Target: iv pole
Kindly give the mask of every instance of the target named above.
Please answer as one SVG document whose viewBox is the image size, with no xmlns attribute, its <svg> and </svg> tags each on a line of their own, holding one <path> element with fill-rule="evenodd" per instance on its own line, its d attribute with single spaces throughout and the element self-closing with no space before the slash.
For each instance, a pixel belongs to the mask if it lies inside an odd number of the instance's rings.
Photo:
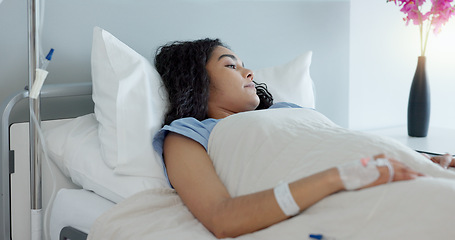
<svg viewBox="0 0 455 240">
<path fill-rule="evenodd" d="M 38 132 L 34 123 L 33 125 L 32 115 L 30 115 L 29 125 L 30 161 L 30 182 L 31 204 L 31 240 L 40 240 L 42 236 L 42 216 L 41 212 L 42 208 L 41 157 L 38 145 L 39 143 Z M 40 40 L 38 31 L 39 27 L 39 19 L 38 12 L 39 0 L 28 0 L 28 32 L 29 36 L 28 41 L 29 46 L 28 49 L 29 84 L 28 82 L 29 90 L 29 94 L 36 77 L 35 69 L 39 68 L 39 52 Z M 30 109 L 33 109 L 34 115 L 40 124 L 40 98 L 38 97 L 35 99 L 29 97 L 29 105 Z"/>
</svg>

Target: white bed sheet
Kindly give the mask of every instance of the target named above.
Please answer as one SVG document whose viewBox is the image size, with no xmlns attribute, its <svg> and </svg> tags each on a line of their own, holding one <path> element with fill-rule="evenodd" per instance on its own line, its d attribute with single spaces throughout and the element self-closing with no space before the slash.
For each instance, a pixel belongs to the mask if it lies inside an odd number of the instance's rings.
<svg viewBox="0 0 455 240">
<path fill-rule="evenodd" d="M 273 239 L 307 239 L 310 233 L 319 233 L 342 240 L 454 239 L 455 233 L 453 226 L 455 207 L 452 203 L 455 198 L 455 174 L 442 168 L 411 149 L 392 139 L 342 128 L 336 125 L 320 113 L 309 109 L 283 108 L 262 111 L 253 111 L 232 115 L 219 122 L 210 135 L 208 152 L 221 179 L 232 196 L 239 196 L 275 187 L 280 181 L 289 182 L 356 159 L 381 153 L 401 161 L 428 176 L 409 181 L 396 182 L 358 191 L 342 191 L 325 198 L 296 216 L 287 220 L 253 233 L 243 235 L 236 239 Z M 170 189 L 152 189 L 135 195 L 119 203 L 96 220 L 91 229 L 88 239 L 98 240 L 151 239 L 215 239 L 215 237 L 197 221 L 178 196 L 176 192 Z"/>
<path fill-rule="evenodd" d="M 95 220 L 103 213 L 115 205 L 116 204 L 92 192 L 82 189 L 67 189 L 63 188 L 58 191 L 52 207 L 49 226 L 50 230 L 50 236 L 51 240 L 58 240 L 61 229 L 67 226 L 71 226 L 83 232 L 88 233 Z"/>
</svg>

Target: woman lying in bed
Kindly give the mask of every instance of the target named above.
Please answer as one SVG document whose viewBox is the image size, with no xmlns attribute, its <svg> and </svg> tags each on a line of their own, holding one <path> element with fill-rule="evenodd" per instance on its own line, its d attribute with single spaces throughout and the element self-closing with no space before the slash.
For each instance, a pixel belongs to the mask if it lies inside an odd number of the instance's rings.
<svg viewBox="0 0 455 240">
<path fill-rule="evenodd" d="M 155 65 L 162 78 L 168 93 L 170 105 L 165 120 L 165 127 L 154 137 L 154 147 L 163 156 L 169 180 L 183 201 L 195 217 L 218 238 L 233 237 L 263 229 L 299 213 L 324 198 L 339 191 L 363 189 L 396 181 L 411 180 L 422 175 L 399 162 L 384 155 L 378 155 L 372 158 L 359 159 L 351 164 L 341 165 L 289 183 L 281 184 L 272 189 L 232 198 L 218 176 L 207 152 L 207 146 L 210 133 L 218 121 L 233 114 L 261 109 L 287 107 L 299 107 L 289 103 L 281 103 L 273 104 L 272 97 L 264 87 L 253 82 L 254 74 L 250 69 L 246 68 L 240 58 L 218 40 L 204 39 L 191 42 L 177 42 L 160 48 L 155 60 Z"/>
</svg>

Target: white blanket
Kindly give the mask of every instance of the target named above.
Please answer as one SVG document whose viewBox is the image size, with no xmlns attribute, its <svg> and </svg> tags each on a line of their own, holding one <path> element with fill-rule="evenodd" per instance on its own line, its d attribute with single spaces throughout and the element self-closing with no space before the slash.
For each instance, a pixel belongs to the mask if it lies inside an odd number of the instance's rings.
<svg viewBox="0 0 455 240">
<path fill-rule="evenodd" d="M 209 144 L 209 152 L 218 173 L 231 195 L 236 196 L 274 187 L 281 181 L 292 181 L 340 164 L 376 154 L 382 153 L 402 161 L 411 167 L 428 175 L 415 180 L 393 183 L 358 191 L 336 193 L 326 198 L 294 217 L 265 229 L 239 237 L 239 239 L 308 239 L 309 233 L 320 233 L 338 240 L 377 239 L 453 239 L 455 235 L 455 174 L 434 164 L 409 148 L 391 139 L 345 129 L 337 126 L 321 114 L 313 110 L 305 109 L 275 109 L 271 110 L 249 112 L 233 115 L 219 122 L 211 134 Z M 194 218 L 172 189 L 155 189 L 139 193 L 119 204 L 99 218 L 91 229 L 88 239 L 215 239 L 212 235 Z"/>
</svg>

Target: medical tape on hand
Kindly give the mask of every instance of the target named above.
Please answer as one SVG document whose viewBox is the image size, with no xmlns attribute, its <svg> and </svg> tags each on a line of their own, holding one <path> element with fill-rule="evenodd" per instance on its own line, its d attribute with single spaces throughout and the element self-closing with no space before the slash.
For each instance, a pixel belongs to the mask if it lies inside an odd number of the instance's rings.
<svg viewBox="0 0 455 240">
<path fill-rule="evenodd" d="M 276 200 L 278 203 L 281 209 L 285 214 L 287 216 L 293 216 L 299 213 L 300 212 L 300 208 L 299 207 L 295 201 L 290 191 L 288 183 L 282 183 L 275 187 L 274 189 L 274 193 Z"/>
<path fill-rule="evenodd" d="M 377 159 L 376 160 L 376 165 L 379 166 L 386 166 L 388 168 L 389 174 L 389 178 L 388 183 L 392 182 L 394 177 L 394 170 L 390 163 L 390 161 L 386 158 L 379 158 Z"/>
<path fill-rule="evenodd" d="M 380 174 L 376 166 L 376 162 L 372 161 L 368 158 L 363 158 L 363 159 L 353 162 L 341 165 L 342 166 L 337 166 L 339 173 L 341 179 L 344 185 L 346 190 L 355 190 L 365 186 L 372 183 L 379 178 Z"/>
</svg>

